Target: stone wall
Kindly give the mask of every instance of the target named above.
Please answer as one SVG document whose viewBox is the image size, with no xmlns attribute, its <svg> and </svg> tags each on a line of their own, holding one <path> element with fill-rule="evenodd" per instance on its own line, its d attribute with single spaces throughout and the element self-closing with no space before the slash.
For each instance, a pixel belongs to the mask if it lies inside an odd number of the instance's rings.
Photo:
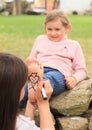
<svg viewBox="0 0 92 130">
<path fill-rule="evenodd" d="M 53 115 L 53 120 L 55 124 L 56 128 L 56 130 L 92 130 L 92 105 L 90 105 L 92 100 L 92 79 L 88 79 L 81 82 L 73 89 L 72 90 L 68 90 L 58 96 L 55 97 L 51 99 L 50 103 L 52 115 Z M 39 126 L 39 112 L 36 112 L 35 116 L 36 122 Z"/>
</svg>

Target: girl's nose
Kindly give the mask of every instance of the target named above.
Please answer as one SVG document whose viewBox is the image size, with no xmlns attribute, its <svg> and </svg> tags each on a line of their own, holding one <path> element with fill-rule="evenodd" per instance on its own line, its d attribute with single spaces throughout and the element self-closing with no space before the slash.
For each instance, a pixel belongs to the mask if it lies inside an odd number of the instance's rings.
<svg viewBox="0 0 92 130">
<path fill-rule="evenodd" d="M 56 35 L 56 32 L 54 30 L 51 32 L 52 36 Z"/>
</svg>

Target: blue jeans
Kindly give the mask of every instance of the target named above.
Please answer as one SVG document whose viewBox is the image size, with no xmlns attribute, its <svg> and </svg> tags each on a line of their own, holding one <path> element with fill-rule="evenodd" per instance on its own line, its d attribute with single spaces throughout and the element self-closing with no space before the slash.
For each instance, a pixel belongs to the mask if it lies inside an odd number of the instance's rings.
<svg viewBox="0 0 92 130">
<path fill-rule="evenodd" d="M 25 91 L 23 99 L 19 102 L 19 108 L 23 107 L 23 105 L 27 102 L 28 98 L 28 85 L 25 86 Z"/>
<path fill-rule="evenodd" d="M 44 67 L 44 80 L 48 80 L 49 79 L 52 87 L 53 89 L 53 91 L 52 96 L 56 96 L 65 91 L 66 90 L 65 79 L 64 75 L 60 72 L 57 70 L 52 68 Z"/>
<path fill-rule="evenodd" d="M 56 96 L 65 91 L 66 89 L 65 81 L 64 76 L 62 73 L 55 69 L 47 67 L 44 67 L 44 80 L 50 80 L 51 85 L 53 89 L 53 91 L 52 96 Z M 28 85 L 26 85 L 25 88 L 25 93 L 23 98 L 20 102 L 19 105 L 19 107 L 27 101 L 28 97 Z"/>
</svg>

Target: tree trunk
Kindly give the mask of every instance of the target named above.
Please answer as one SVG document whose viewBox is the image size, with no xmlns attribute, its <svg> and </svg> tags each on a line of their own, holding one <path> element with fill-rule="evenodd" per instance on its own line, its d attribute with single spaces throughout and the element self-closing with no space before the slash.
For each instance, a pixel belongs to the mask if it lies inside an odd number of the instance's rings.
<svg viewBox="0 0 92 130">
<path fill-rule="evenodd" d="M 16 4 L 14 0 L 13 5 L 12 15 L 16 15 L 17 14 L 16 9 Z"/>
<path fill-rule="evenodd" d="M 15 0 L 16 2 L 17 14 L 21 14 L 21 0 Z"/>
<path fill-rule="evenodd" d="M 49 12 L 54 9 L 57 8 L 58 8 L 58 7 L 60 0 L 45 0 L 45 6 L 47 10 L 47 12 Z"/>
<path fill-rule="evenodd" d="M 15 0 L 13 3 L 13 13 L 11 14 L 16 15 L 22 14 L 21 13 L 21 0 Z"/>
</svg>

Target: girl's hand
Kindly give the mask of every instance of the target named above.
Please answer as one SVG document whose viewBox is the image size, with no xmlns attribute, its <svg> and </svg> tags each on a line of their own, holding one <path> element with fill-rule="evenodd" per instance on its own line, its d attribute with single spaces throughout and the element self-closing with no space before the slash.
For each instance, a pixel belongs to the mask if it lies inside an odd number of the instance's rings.
<svg viewBox="0 0 92 130">
<path fill-rule="evenodd" d="M 76 77 L 71 76 L 69 77 L 65 77 L 65 78 L 67 89 L 71 89 L 75 87 L 77 83 L 76 79 L 74 78 Z"/>
</svg>

